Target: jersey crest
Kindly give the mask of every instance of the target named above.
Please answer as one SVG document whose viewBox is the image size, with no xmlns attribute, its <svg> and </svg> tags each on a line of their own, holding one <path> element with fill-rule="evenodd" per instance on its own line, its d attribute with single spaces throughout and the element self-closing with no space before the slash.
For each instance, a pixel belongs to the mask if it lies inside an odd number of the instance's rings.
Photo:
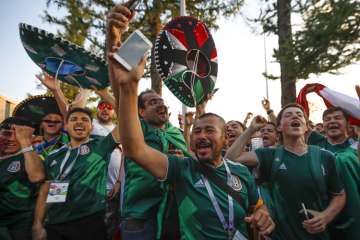
<svg viewBox="0 0 360 240">
<path fill-rule="evenodd" d="M 234 175 L 231 175 L 231 186 L 234 190 L 239 192 L 240 190 L 241 192 L 242 186 L 242 185 L 239 177 Z"/>
<path fill-rule="evenodd" d="M 13 162 L 8 166 L 7 171 L 13 173 L 15 173 L 19 171 L 21 167 L 21 165 L 20 161 L 15 161 Z"/>
<path fill-rule="evenodd" d="M 85 155 L 89 153 L 90 152 L 90 148 L 86 145 L 82 145 L 80 148 L 80 155 Z"/>
</svg>

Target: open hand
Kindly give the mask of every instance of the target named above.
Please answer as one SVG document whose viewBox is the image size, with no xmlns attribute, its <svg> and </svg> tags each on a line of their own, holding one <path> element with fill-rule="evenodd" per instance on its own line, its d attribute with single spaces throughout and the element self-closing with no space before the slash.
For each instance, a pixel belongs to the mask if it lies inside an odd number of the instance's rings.
<svg viewBox="0 0 360 240">
<path fill-rule="evenodd" d="M 50 91 L 54 92 L 55 91 L 60 90 L 60 82 L 56 79 L 50 75 L 44 72 L 43 74 L 39 74 L 35 75 L 38 80 L 40 80 L 43 85 L 47 87 Z"/>
</svg>

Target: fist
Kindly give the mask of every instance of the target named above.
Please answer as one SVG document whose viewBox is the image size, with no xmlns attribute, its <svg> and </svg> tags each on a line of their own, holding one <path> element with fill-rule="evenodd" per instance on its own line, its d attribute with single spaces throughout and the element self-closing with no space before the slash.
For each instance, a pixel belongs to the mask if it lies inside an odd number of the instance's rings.
<svg viewBox="0 0 360 240">
<path fill-rule="evenodd" d="M 26 126 L 22 126 L 16 125 L 14 127 L 15 131 L 15 135 L 18 142 L 21 143 L 25 141 L 30 141 L 31 143 L 33 132 L 34 134 L 34 129 L 30 127 Z"/>
</svg>

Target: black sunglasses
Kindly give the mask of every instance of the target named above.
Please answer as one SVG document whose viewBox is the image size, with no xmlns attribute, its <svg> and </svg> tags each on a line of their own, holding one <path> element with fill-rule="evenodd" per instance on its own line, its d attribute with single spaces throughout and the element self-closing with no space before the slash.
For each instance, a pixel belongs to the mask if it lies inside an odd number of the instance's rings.
<svg viewBox="0 0 360 240">
<path fill-rule="evenodd" d="M 42 121 L 48 124 L 60 124 L 63 122 L 61 121 L 56 121 L 48 120 L 44 120 Z"/>
</svg>

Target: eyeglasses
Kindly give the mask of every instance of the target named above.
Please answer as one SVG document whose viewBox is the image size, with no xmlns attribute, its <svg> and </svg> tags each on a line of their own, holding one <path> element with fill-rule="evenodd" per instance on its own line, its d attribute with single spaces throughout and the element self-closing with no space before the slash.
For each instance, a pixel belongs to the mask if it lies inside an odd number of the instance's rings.
<svg viewBox="0 0 360 240">
<path fill-rule="evenodd" d="M 111 104 L 106 103 L 102 103 L 98 105 L 98 109 L 101 110 L 105 110 L 105 109 L 109 110 L 113 110 L 113 108 Z"/>
<path fill-rule="evenodd" d="M 61 124 L 62 122 L 63 121 L 58 121 L 48 120 L 44 120 L 42 121 L 48 124 Z"/>
</svg>

